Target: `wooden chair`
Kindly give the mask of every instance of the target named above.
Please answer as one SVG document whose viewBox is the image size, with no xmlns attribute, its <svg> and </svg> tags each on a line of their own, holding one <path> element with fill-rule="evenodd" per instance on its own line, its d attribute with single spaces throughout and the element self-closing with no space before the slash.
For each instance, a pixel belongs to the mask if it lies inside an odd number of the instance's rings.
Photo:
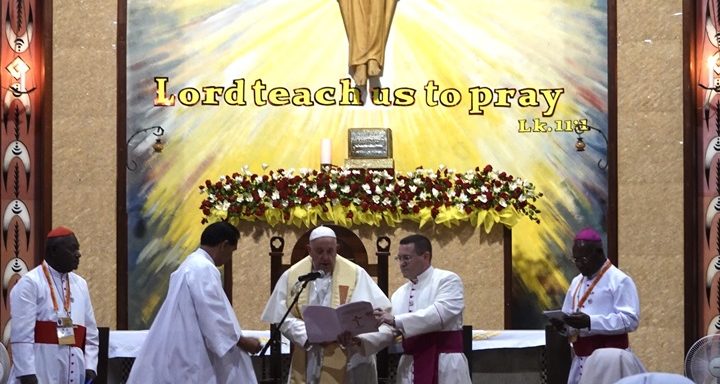
<svg viewBox="0 0 720 384">
<path fill-rule="evenodd" d="M 472 360 L 473 344 L 472 346 L 473 338 L 473 325 L 463 325 L 462 329 L 463 339 L 463 353 L 465 354 L 468 364 L 468 368 L 471 375 L 472 375 Z"/>
<path fill-rule="evenodd" d="M 108 370 L 109 338 L 109 334 L 110 330 L 109 327 L 98 327 L 99 335 L 99 348 L 97 370 L 97 376 L 94 383 L 99 384 L 106 384 L 108 380 Z"/>
<path fill-rule="evenodd" d="M 352 261 L 366 270 L 368 274 L 376 278 L 378 286 L 387 296 L 388 292 L 388 265 L 389 251 L 391 242 L 389 238 L 385 236 L 378 237 L 376 244 L 377 263 L 369 263 L 367 250 L 359 237 L 349 229 L 341 226 L 325 224 L 335 232 L 338 244 L 338 254 Z M 281 236 L 273 236 L 270 241 L 271 275 L 271 283 L 270 290 L 273 291 L 277 282 L 282 274 L 292 265 L 304 258 L 307 254 L 306 246 L 309 242 L 309 237 L 312 230 L 309 230 L 298 239 L 292 250 L 290 264 L 282 263 L 285 241 Z M 283 380 L 280 343 L 274 343 L 270 348 L 270 363 L 269 374 L 270 378 L 261 380 L 264 383 L 279 383 Z M 378 382 L 385 382 L 389 376 L 388 360 L 386 351 L 377 354 Z M 271 327 L 271 340 L 280 340 L 280 332 L 274 323 Z M 265 368 L 262 375 L 266 375 Z"/>
</svg>

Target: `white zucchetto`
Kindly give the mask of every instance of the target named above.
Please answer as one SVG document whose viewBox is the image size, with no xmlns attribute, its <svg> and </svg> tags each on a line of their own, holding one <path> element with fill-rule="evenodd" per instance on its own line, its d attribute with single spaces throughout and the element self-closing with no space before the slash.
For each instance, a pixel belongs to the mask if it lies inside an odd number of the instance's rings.
<svg viewBox="0 0 720 384">
<path fill-rule="evenodd" d="M 332 229 L 328 227 L 324 226 L 320 226 L 316 228 L 310 233 L 309 240 L 310 241 L 312 241 L 318 238 L 325 237 L 329 237 L 336 238 L 336 235 Z"/>
</svg>

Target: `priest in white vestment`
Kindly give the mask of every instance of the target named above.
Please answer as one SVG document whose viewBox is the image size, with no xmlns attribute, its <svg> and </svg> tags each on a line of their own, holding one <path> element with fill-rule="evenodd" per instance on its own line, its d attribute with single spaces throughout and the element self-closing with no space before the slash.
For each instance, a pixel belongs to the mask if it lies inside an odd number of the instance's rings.
<svg viewBox="0 0 720 384">
<path fill-rule="evenodd" d="M 280 277 L 262 315 L 262 320 L 269 323 L 279 323 L 293 300 L 298 281 L 300 277 L 313 271 L 323 271 L 323 276 L 311 281 L 299 297 L 298 302 L 280 328 L 281 333 L 294 344 L 291 371 L 288 378 L 289 383 L 327 384 L 334 383 L 348 383 L 361 384 L 378 382 L 374 355 L 366 356 L 343 349 L 336 342 L 323 345 L 309 343 L 304 321 L 301 314 L 302 307 L 309 304 L 329 306 L 334 308 L 345 303 L 361 301 L 370 302 L 374 308 L 389 308 L 390 301 L 364 269 L 337 254 L 337 240 L 334 231 L 330 227 L 320 226 L 311 231 L 308 249 L 309 256 L 295 264 Z"/>
<path fill-rule="evenodd" d="M 171 276 L 168 294 L 150 329 L 146 340 L 134 363 L 128 380 L 129 384 L 163 383 L 172 384 L 187 383 L 210 384 L 241 383 L 257 383 L 249 354 L 260 351 L 260 342 L 256 339 L 244 336 L 232 307 L 224 292 L 218 267 L 229 261 L 237 247 L 239 236 L 238 229 L 226 222 L 217 222 L 210 225 L 202 232 L 200 248 L 188 256 Z"/>
<path fill-rule="evenodd" d="M 471 384 L 471 379 L 467 360 L 463 352 L 462 330 L 463 324 L 464 298 L 463 283 L 459 276 L 452 272 L 436 268 L 431 265 L 432 257 L 432 247 L 428 238 L 422 235 L 416 234 L 401 239 L 397 258 L 403 276 L 410 280 L 392 294 L 392 312 L 376 310 L 375 315 L 378 320 L 385 325 L 380 333 L 358 335 L 357 339 L 361 344 L 361 349 L 367 353 L 372 353 L 393 343 L 395 335 L 402 335 L 403 355 L 400 359 L 397 371 L 397 382 L 404 384 Z"/>
<path fill-rule="evenodd" d="M 604 254 L 600 234 L 595 230 L 588 228 L 578 232 L 574 240 L 573 251 L 573 259 L 580 273 L 572 281 L 566 295 L 562 309 L 566 314 L 563 320 L 551 320 L 556 327 L 566 332 L 573 351 L 573 359 L 568 379 L 568 384 L 575 384 L 580 382 L 585 361 L 598 348 L 614 348 L 629 349 L 628 333 L 636 330 L 639 324 L 640 305 L 636 286 L 630 277 L 611 264 Z"/>
<path fill-rule="evenodd" d="M 10 343 L 13 365 L 10 371 L 8 383 L 84 384 L 86 379 L 95 379 L 97 367 L 99 336 L 88 287 L 84 279 L 71 271 L 78 269 L 80 256 L 79 243 L 73 232 L 64 226 L 52 230 L 47 237 L 44 261 L 40 265 L 26 273 L 10 291 Z"/>
</svg>

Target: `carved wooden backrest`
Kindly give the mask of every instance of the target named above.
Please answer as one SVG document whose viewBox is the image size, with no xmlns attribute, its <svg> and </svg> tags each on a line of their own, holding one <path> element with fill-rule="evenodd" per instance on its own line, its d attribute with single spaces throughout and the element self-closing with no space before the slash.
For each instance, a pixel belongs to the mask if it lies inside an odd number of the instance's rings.
<svg viewBox="0 0 720 384">
<path fill-rule="evenodd" d="M 352 261 L 366 270 L 368 274 L 378 279 L 378 285 L 384 293 L 388 295 L 388 260 L 390 244 L 390 239 L 385 236 L 379 237 L 376 243 L 378 263 L 369 263 L 367 250 L 362 241 L 353 231 L 345 227 L 329 224 L 325 224 L 335 232 L 338 244 L 338 254 Z M 270 242 L 271 270 L 271 291 L 273 290 L 278 279 L 288 268 L 308 255 L 307 250 L 311 230 L 307 230 L 298 240 L 292 249 L 290 264 L 282 263 L 282 258 L 284 246 L 284 239 L 278 236 L 272 237 Z"/>
<path fill-rule="evenodd" d="M 368 274 L 377 278 L 378 287 L 387 295 L 388 291 L 388 262 L 390 243 L 390 239 L 385 236 L 378 237 L 376 244 L 377 263 L 369 263 L 367 250 L 359 237 L 349 229 L 341 226 L 325 224 L 335 232 L 338 243 L 338 254 L 352 261 L 366 270 Z M 281 236 L 273 236 L 270 241 L 271 273 L 271 281 L 270 290 L 272 291 L 280 277 L 290 266 L 304 258 L 308 254 L 306 247 L 309 242 L 309 237 L 312 230 L 309 230 L 301 236 L 293 247 L 289 264 L 282 263 L 282 259 L 285 242 Z M 275 341 L 270 349 L 271 353 L 269 370 L 263 365 L 263 376 L 269 376 L 269 378 L 260 380 L 261 383 L 280 383 L 285 382 L 285 377 L 282 373 L 280 345 Z M 389 382 L 389 370 L 387 352 L 382 350 L 377 356 L 378 382 Z M 276 325 L 271 325 L 272 340 L 280 340 L 280 335 Z"/>
</svg>

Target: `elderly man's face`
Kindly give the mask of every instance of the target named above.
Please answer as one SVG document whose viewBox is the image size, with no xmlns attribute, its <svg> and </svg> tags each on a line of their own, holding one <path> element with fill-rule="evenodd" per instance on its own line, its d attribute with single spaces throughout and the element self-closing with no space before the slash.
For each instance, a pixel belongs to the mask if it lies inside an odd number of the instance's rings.
<svg viewBox="0 0 720 384">
<path fill-rule="evenodd" d="M 334 268 L 337 251 L 337 242 L 336 238 L 330 237 L 321 237 L 311 241 L 308 246 L 308 252 L 312 259 L 313 267 L 316 270 L 322 270 L 327 274 L 332 274 Z"/>
<path fill-rule="evenodd" d="M 51 254 L 47 256 L 49 257 L 48 263 L 59 272 L 64 273 L 70 272 L 78 268 L 81 255 L 79 248 L 79 243 L 77 239 L 74 235 L 70 235 L 58 239 L 56 244 L 51 251 Z"/>
<path fill-rule="evenodd" d="M 598 246 L 595 242 L 580 241 L 576 241 L 573 246 L 572 253 L 573 251 L 573 260 L 576 266 L 582 275 L 589 277 L 597 272 L 604 262 L 605 258 L 603 253 L 598 250 Z"/>
</svg>

